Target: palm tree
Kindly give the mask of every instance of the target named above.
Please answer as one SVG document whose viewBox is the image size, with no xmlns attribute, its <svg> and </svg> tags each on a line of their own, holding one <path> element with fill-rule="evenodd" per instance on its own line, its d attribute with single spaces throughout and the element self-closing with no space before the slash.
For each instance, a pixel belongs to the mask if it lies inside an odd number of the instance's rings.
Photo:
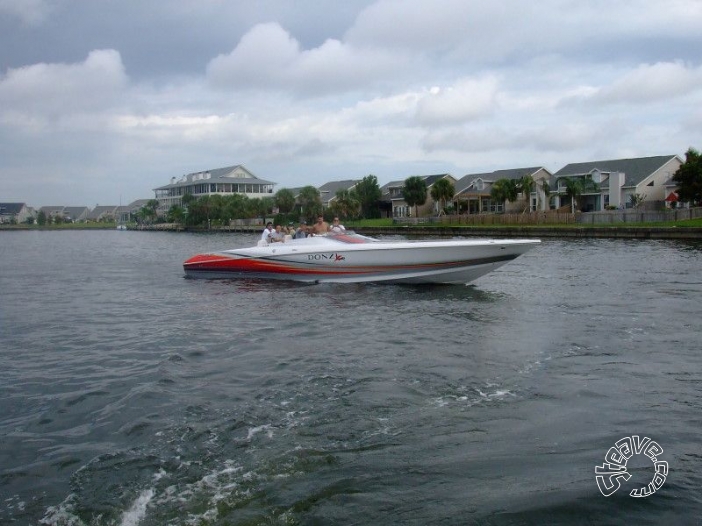
<svg viewBox="0 0 702 526">
<path fill-rule="evenodd" d="M 526 204 L 525 211 L 530 210 L 530 199 L 531 193 L 536 189 L 536 183 L 531 175 L 524 175 L 519 181 L 518 185 L 521 192 L 525 196 Z"/>
<path fill-rule="evenodd" d="M 544 197 L 544 204 L 543 208 L 548 210 L 550 198 L 550 186 L 547 180 L 544 179 L 541 184 L 541 189 L 543 193 Z M 539 195 L 537 191 L 537 196 Z"/>
<path fill-rule="evenodd" d="M 286 215 L 291 213 L 295 205 L 295 197 L 292 190 L 285 188 L 281 188 L 275 195 L 274 200 L 276 205 L 281 213 Z"/>
<path fill-rule="evenodd" d="M 360 209 L 361 216 L 364 218 L 375 218 L 380 217 L 380 210 L 378 204 L 382 195 L 377 179 L 375 175 L 370 174 L 366 176 L 353 187 L 350 193 L 354 200 L 358 202 Z"/>
<path fill-rule="evenodd" d="M 417 206 L 425 204 L 427 197 L 427 189 L 426 184 L 423 178 L 419 176 L 411 176 L 405 180 L 402 191 L 403 197 L 408 206 L 415 206 L 415 217 L 417 217 Z"/>
<path fill-rule="evenodd" d="M 336 215 L 339 215 L 342 219 L 349 218 L 357 217 L 360 207 L 360 203 L 354 198 L 354 194 L 347 189 L 339 189 L 335 195 L 335 199 L 332 203 L 331 207 Z"/>
<path fill-rule="evenodd" d="M 301 206 L 301 212 L 304 218 L 309 221 L 313 221 L 317 215 L 322 214 L 323 210 L 323 206 L 319 190 L 313 186 L 305 186 L 300 191 L 298 198 L 298 200 Z"/>
<path fill-rule="evenodd" d="M 519 192 L 516 181 L 512 179 L 500 179 L 494 182 L 490 192 L 491 198 L 494 202 L 503 203 L 503 204 L 507 201 L 512 202 L 516 201 Z"/>
<path fill-rule="evenodd" d="M 571 203 L 571 213 L 575 213 L 575 205 L 576 201 L 580 196 L 582 194 L 583 188 L 582 182 L 576 178 L 564 178 L 565 188 L 565 193 L 566 197 L 570 199 Z"/>
<path fill-rule="evenodd" d="M 439 216 L 443 213 L 446 201 L 452 199 L 455 194 L 455 189 L 453 184 L 449 179 L 444 178 L 435 182 L 432 186 L 430 193 L 433 200 L 440 203 Z"/>
</svg>

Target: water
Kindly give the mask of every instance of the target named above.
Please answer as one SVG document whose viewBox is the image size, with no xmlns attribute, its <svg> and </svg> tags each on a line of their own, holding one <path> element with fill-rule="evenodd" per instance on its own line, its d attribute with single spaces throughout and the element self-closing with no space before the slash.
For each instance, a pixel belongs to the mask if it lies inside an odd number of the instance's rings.
<svg viewBox="0 0 702 526">
<path fill-rule="evenodd" d="M 0 524 L 104 525 L 275 524 L 700 524 L 702 515 L 702 446 L 702 366 L 699 325 L 702 312 L 702 244 L 657 241 L 551 240 L 471 286 L 304 285 L 183 279 L 181 261 L 203 250 L 254 244 L 257 236 L 103 231 L 0 232 Z M 631 498 L 628 491 L 646 485 L 654 475 L 653 464 L 641 454 L 629 461 L 632 478 L 608 499 L 599 492 L 594 471 L 617 440 L 636 434 L 659 442 L 670 471 L 663 487 L 648 498 Z"/>
</svg>

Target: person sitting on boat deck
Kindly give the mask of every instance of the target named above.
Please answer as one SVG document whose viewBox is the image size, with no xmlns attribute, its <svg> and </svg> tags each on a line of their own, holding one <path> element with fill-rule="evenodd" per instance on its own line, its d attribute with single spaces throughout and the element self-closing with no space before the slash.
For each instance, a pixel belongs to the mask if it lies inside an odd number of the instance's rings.
<svg viewBox="0 0 702 526">
<path fill-rule="evenodd" d="M 311 227 L 313 235 L 322 235 L 326 234 L 329 230 L 329 225 L 324 220 L 323 216 L 319 215 L 315 224 Z"/>
<path fill-rule="evenodd" d="M 289 222 L 287 227 L 284 229 L 286 234 L 289 235 L 294 236 L 296 232 L 296 230 L 293 222 Z"/>
<path fill-rule="evenodd" d="M 261 240 L 267 243 L 271 241 L 270 237 L 271 235 L 274 231 L 272 222 L 268 222 L 265 228 L 262 233 Z"/>
<path fill-rule="evenodd" d="M 270 237 L 270 241 L 273 242 L 284 242 L 285 238 L 285 234 L 282 229 L 282 227 L 280 224 L 276 225 L 275 230 L 271 233 Z"/>
<path fill-rule="evenodd" d="M 307 224 L 305 221 L 301 221 L 294 235 L 294 239 L 303 239 L 307 237 Z"/>
<path fill-rule="evenodd" d="M 330 232 L 335 233 L 344 233 L 346 230 L 344 226 L 338 221 L 340 221 L 338 217 L 334 217 L 332 225 L 329 230 Z"/>
</svg>

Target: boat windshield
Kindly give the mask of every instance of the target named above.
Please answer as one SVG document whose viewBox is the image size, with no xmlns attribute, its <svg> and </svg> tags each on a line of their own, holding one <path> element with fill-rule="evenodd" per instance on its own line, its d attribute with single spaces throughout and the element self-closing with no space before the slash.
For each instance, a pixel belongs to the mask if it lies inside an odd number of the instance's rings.
<svg viewBox="0 0 702 526">
<path fill-rule="evenodd" d="M 378 240 L 370 237 L 361 235 L 354 232 L 354 231 L 347 230 L 341 233 L 330 232 L 323 236 L 332 239 L 339 242 L 351 244 L 370 243 L 377 242 Z"/>
</svg>

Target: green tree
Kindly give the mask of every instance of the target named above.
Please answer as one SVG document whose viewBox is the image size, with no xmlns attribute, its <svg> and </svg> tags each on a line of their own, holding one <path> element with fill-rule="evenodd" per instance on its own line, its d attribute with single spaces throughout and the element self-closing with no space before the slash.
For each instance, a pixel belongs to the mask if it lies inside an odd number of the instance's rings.
<svg viewBox="0 0 702 526">
<path fill-rule="evenodd" d="M 275 205 L 279 209 L 280 213 L 285 214 L 289 214 L 293 211 L 295 204 L 295 197 L 292 190 L 285 188 L 281 188 L 275 195 L 274 199 Z"/>
<path fill-rule="evenodd" d="M 571 213 L 575 213 L 575 206 L 578 199 L 581 195 L 583 191 L 583 184 L 579 178 L 564 178 L 565 186 L 565 196 L 570 199 L 571 205 Z"/>
<path fill-rule="evenodd" d="M 417 217 L 417 207 L 425 204 L 427 199 L 427 189 L 425 181 L 421 176 L 410 176 L 404 182 L 402 192 L 404 201 L 411 207 L 415 206 L 415 217 Z"/>
<path fill-rule="evenodd" d="M 525 211 L 530 210 L 531 204 L 531 194 L 535 191 L 536 187 L 536 183 L 531 175 L 525 175 L 520 178 L 518 185 L 520 192 L 525 196 L 526 204 Z"/>
<path fill-rule="evenodd" d="M 378 203 L 382 195 L 376 175 L 371 174 L 366 176 L 359 182 L 355 185 L 351 191 L 351 196 L 359 203 L 361 217 L 368 219 L 380 217 L 380 210 Z"/>
<path fill-rule="evenodd" d="M 360 209 L 360 204 L 354 197 L 353 193 L 346 189 L 341 189 L 336 192 L 335 199 L 330 206 L 334 214 L 337 215 L 343 219 L 354 218 L 358 216 Z"/>
<path fill-rule="evenodd" d="M 182 224 L 184 221 L 185 216 L 183 207 L 179 205 L 172 205 L 169 210 L 167 214 L 167 221 L 171 223 L 175 223 Z"/>
<path fill-rule="evenodd" d="M 550 186 L 547 180 L 544 179 L 541 184 L 541 189 L 543 193 L 545 204 L 544 208 L 547 209 L 549 208 L 550 196 Z M 539 195 L 537 191 L 537 196 Z"/>
<path fill-rule="evenodd" d="M 42 226 L 46 225 L 47 221 L 46 214 L 44 211 L 40 211 L 37 216 L 37 224 L 41 226 Z"/>
<path fill-rule="evenodd" d="M 490 193 L 492 201 L 496 203 L 516 202 L 519 191 L 517 181 L 512 179 L 499 179 L 493 183 Z"/>
<path fill-rule="evenodd" d="M 430 194 L 433 200 L 439 203 L 439 216 L 443 212 L 446 206 L 446 202 L 454 197 L 455 193 L 455 189 L 453 184 L 450 180 L 443 178 L 435 182 L 431 187 Z"/>
<path fill-rule="evenodd" d="M 673 181 L 677 183 L 678 187 L 677 194 L 681 202 L 688 202 L 694 205 L 702 203 L 702 157 L 699 151 L 693 148 L 689 148 L 686 154 L 686 159 L 673 176 Z"/>
<path fill-rule="evenodd" d="M 323 207 L 319 190 L 313 186 L 305 186 L 300 191 L 298 198 L 298 200 L 301 206 L 301 215 L 308 221 L 313 221 L 317 216 L 323 212 Z"/>
<path fill-rule="evenodd" d="M 227 219 L 243 219 L 256 216 L 250 216 L 249 212 L 250 208 L 249 203 L 250 199 L 244 194 L 235 193 L 225 196 L 223 205 Z"/>
<path fill-rule="evenodd" d="M 645 201 L 646 197 L 646 196 L 642 194 L 635 193 L 630 195 L 630 202 L 633 208 L 636 209 Z"/>
</svg>

